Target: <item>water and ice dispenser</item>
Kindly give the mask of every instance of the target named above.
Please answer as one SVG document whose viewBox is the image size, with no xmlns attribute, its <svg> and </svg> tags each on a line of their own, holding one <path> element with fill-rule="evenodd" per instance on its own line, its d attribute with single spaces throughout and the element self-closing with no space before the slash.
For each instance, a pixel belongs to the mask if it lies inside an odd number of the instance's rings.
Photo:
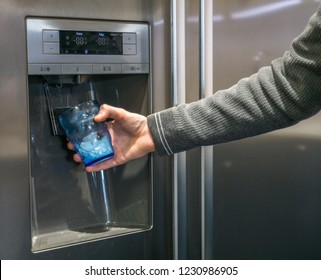
<svg viewBox="0 0 321 280">
<path fill-rule="evenodd" d="M 91 173 L 85 172 L 84 165 L 73 161 L 71 152 L 66 147 L 66 138 L 58 122 L 59 115 L 67 109 L 82 102 L 93 100 L 124 108 L 130 111 L 146 115 L 150 112 L 151 105 L 149 45 L 149 27 L 147 23 L 81 20 L 49 18 L 27 18 L 28 76 L 30 183 L 32 251 L 37 252 L 148 230 L 152 227 L 152 169 L 150 155 L 110 170 Z"/>
</svg>

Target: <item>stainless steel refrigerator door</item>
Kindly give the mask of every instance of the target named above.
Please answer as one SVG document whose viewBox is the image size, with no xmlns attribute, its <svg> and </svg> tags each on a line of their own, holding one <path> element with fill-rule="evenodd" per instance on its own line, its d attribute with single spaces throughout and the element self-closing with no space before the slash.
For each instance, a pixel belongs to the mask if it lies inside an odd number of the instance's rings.
<svg viewBox="0 0 321 280">
<path fill-rule="evenodd" d="M 318 156 L 321 136 L 319 115 L 294 127 L 260 136 L 213 147 L 213 159 L 208 158 L 208 150 L 197 148 L 180 155 L 176 177 L 177 191 L 174 197 L 178 207 L 176 221 L 176 236 L 174 247 L 176 258 L 198 259 L 202 258 L 229 259 L 299 259 L 320 258 L 321 208 L 319 201 L 321 196 L 319 168 L 321 162 Z M 255 73 L 261 67 L 269 64 L 271 60 L 280 56 L 288 49 L 293 39 L 301 33 L 320 1 L 268 1 L 264 0 L 246 1 L 223 1 L 212 1 L 213 43 L 213 93 L 218 90 L 230 87 L 240 79 Z M 179 30 L 183 33 L 183 44 L 177 49 L 178 57 L 184 52 L 185 62 L 185 69 L 181 75 L 184 79 L 184 84 L 177 93 L 184 96 L 175 96 L 175 83 L 173 93 L 175 102 L 191 102 L 204 97 L 204 85 L 208 72 L 204 71 L 204 56 L 208 56 L 204 40 L 209 34 L 202 34 L 207 10 L 203 10 L 208 1 L 172 0 L 183 9 L 185 26 Z M 212 176 L 213 194 L 210 190 L 209 176 Z"/>
<path fill-rule="evenodd" d="M 0 138 L 0 177 L 1 181 L 0 190 L 0 259 L 168 259 L 172 258 L 172 232 L 171 184 L 171 167 L 169 158 L 160 158 L 155 155 L 154 160 L 155 171 L 153 175 L 155 179 L 154 206 L 154 223 L 152 231 L 107 240 L 94 242 L 57 250 L 46 253 L 31 254 L 29 177 L 28 132 L 27 117 L 28 113 L 27 98 L 27 55 L 25 18 L 29 16 L 38 17 L 52 17 L 109 20 L 146 21 L 151 24 L 152 44 L 152 66 L 149 84 L 154 95 L 153 104 L 151 111 L 160 110 L 170 106 L 170 88 L 171 84 L 170 75 L 170 1 L 151 1 L 143 0 L 125 1 L 121 0 L 73 1 L 58 0 L 51 2 L 39 0 L 22 1 L 18 0 L 11 1 L 3 0 L 1 4 L 0 19 L 1 48 L 0 91 L 1 105 L 0 116 L 2 131 Z"/>
<path fill-rule="evenodd" d="M 320 202 L 321 194 L 320 156 L 321 136 L 320 122 L 321 116 L 318 115 L 291 128 L 249 139 L 216 146 L 214 150 L 214 213 L 213 217 L 214 231 L 214 258 L 219 259 L 321 259 L 321 206 Z M 269 64 L 271 60 L 280 56 L 288 49 L 293 39 L 302 32 L 310 17 L 315 11 L 321 1 L 268 1 L 264 0 L 248 1 L 223 1 L 214 1 L 213 31 L 214 41 L 214 91 L 230 87 L 240 79 L 254 73 L 261 67 Z"/>
</svg>

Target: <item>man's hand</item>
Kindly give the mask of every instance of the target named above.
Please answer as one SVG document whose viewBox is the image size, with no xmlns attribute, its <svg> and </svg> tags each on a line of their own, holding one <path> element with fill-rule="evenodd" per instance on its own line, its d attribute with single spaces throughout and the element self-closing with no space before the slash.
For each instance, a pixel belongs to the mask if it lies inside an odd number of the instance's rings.
<svg viewBox="0 0 321 280">
<path fill-rule="evenodd" d="M 139 158 L 155 150 L 154 143 L 147 124 L 147 119 L 145 116 L 129 112 L 123 109 L 104 104 L 100 108 L 100 112 L 95 116 L 95 121 L 100 122 L 104 121 L 108 118 L 112 118 L 114 120 L 107 123 L 109 131 L 111 135 L 113 148 L 114 148 L 114 156 L 110 159 L 92 166 L 86 167 L 86 171 L 93 172 L 111 168 L 125 163 L 131 160 Z M 79 155 L 75 153 L 74 159 L 77 163 L 82 161 Z M 73 145 L 70 141 L 67 145 L 69 149 L 74 149 Z"/>
</svg>

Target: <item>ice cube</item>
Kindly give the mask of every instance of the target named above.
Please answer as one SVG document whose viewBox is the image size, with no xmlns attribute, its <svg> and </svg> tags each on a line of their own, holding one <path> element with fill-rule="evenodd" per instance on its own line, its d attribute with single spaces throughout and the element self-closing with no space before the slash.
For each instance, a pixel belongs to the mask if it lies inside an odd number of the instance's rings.
<svg viewBox="0 0 321 280">
<path fill-rule="evenodd" d="M 93 132 L 85 137 L 80 144 L 78 151 L 84 157 L 98 158 L 105 155 L 112 153 L 112 148 L 107 137 L 102 137 L 101 133 L 100 135 L 99 133 L 99 137 L 97 137 L 97 133 Z"/>
</svg>

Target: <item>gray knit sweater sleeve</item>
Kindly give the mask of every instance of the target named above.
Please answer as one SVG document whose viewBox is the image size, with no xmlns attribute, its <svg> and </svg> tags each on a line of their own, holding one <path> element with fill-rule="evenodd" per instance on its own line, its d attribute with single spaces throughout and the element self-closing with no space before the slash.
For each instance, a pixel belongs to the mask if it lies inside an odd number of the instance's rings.
<svg viewBox="0 0 321 280">
<path fill-rule="evenodd" d="M 264 67 L 251 77 L 240 80 L 236 85 L 226 90 L 219 91 L 209 97 L 190 104 L 183 104 L 148 116 L 148 124 L 154 140 L 157 152 L 161 155 L 167 155 L 200 146 L 217 144 L 248 137 L 287 127 L 292 125 L 317 113 L 321 108 L 321 4 L 316 14 L 312 16 L 307 26 L 301 35 L 294 40 L 289 51 L 285 52 L 284 56 L 273 61 L 269 67 Z"/>
</svg>

